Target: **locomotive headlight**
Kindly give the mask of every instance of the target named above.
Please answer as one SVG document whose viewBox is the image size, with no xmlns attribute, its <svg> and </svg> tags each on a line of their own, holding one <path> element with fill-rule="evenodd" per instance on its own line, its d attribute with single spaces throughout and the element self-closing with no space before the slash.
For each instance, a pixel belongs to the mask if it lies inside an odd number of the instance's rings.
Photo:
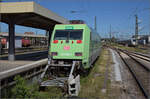
<svg viewBox="0 0 150 99">
<path fill-rule="evenodd" d="M 82 43 L 82 40 L 77 40 L 77 43 L 80 44 Z"/>
<path fill-rule="evenodd" d="M 82 56 L 82 53 L 81 52 L 77 52 L 76 51 L 75 56 Z"/>
<path fill-rule="evenodd" d="M 51 52 L 52 57 L 53 56 L 57 56 L 59 54 L 56 52 Z"/>
</svg>

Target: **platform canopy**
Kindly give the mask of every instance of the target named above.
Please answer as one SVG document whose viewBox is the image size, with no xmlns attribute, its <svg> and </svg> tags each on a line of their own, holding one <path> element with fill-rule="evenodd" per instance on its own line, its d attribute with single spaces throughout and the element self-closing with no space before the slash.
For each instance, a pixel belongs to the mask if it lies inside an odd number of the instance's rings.
<svg viewBox="0 0 150 99">
<path fill-rule="evenodd" d="M 49 40 L 53 29 L 56 23 L 57 24 L 68 24 L 69 22 L 68 20 L 56 14 L 48 9 L 45 8 L 34 2 L 1 2 L 0 5 L 0 22 L 3 22 L 8 24 L 9 30 L 8 29 L 9 33 L 9 54 L 8 58 L 10 61 L 14 61 L 15 59 L 15 25 L 19 25 L 24 26 L 35 28 L 42 29 L 49 31 Z"/>
<path fill-rule="evenodd" d="M 9 21 L 13 21 L 14 23 L 14 24 L 18 25 L 31 27 L 40 29 L 49 30 L 49 28 L 51 28 L 56 24 L 66 24 L 70 22 L 66 19 L 49 10 L 50 9 L 47 9 L 34 2 L 2 2 L 4 3 L 0 3 L 0 9 L 1 19 L 0 21 L 5 23 L 9 23 Z"/>
</svg>

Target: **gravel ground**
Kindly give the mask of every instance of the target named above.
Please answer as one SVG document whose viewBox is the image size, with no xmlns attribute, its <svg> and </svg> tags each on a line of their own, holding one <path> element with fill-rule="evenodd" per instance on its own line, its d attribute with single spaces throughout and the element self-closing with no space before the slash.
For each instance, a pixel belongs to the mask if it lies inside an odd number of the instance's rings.
<svg viewBox="0 0 150 99">
<path fill-rule="evenodd" d="M 133 60 L 125 54 L 122 53 L 120 54 L 124 56 L 122 57 L 126 57 L 125 60 L 135 73 L 139 80 L 142 84 L 145 89 L 147 89 L 146 91 L 148 91 L 148 90 L 147 86 L 148 88 L 149 83 L 148 78 L 149 80 L 149 72 L 143 68 L 144 67 L 138 64 Z M 143 62 L 144 62 L 144 61 L 143 60 Z"/>
<path fill-rule="evenodd" d="M 118 54 L 116 52 L 115 56 L 116 55 L 117 58 L 118 56 L 117 60 L 119 64 L 120 68 L 121 75 L 122 79 L 122 82 L 119 82 L 115 81 L 115 73 L 114 69 L 111 75 L 112 75 L 111 83 L 112 81 L 112 86 L 116 88 L 118 87 L 117 92 L 119 92 L 114 94 L 119 96 L 118 97 L 117 99 L 144 99 L 144 98 L 141 92 L 140 91 L 140 90 L 137 86 L 137 84 L 134 79 L 130 73 L 128 69 L 120 58 Z"/>
</svg>

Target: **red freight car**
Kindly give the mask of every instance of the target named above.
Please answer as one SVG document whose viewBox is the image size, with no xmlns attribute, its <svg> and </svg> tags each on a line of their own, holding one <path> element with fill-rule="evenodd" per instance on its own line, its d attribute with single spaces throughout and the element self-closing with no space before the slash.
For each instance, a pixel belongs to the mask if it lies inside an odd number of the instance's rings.
<svg viewBox="0 0 150 99">
<path fill-rule="evenodd" d="M 29 47 L 31 45 L 30 40 L 26 38 L 22 38 L 22 47 Z M 1 38 L 0 44 L 1 42 L 3 48 L 4 47 L 5 47 L 7 43 L 7 39 L 5 38 Z"/>
<path fill-rule="evenodd" d="M 29 39 L 23 38 L 22 39 L 22 47 L 27 47 L 31 45 L 29 44 L 31 44 Z"/>
<path fill-rule="evenodd" d="M 1 40 L 1 44 L 4 45 L 6 45 L 7 41 L 6 38 L 2 38 Z"/>
<path fill-rule="evenodd" d="M 7 43 L 7 39 L 5 38 L 1 38 L 0 44 L 1 43 L 3 49 L 5 47 Z"/>
</svg>

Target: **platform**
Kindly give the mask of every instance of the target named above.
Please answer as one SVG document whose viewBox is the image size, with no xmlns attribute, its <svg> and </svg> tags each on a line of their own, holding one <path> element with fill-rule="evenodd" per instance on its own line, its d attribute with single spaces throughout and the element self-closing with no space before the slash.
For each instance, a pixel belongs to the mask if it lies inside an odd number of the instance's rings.
<svg viewBox="0 0 150 99">
<path fill-rule="evenodd" d="M 1 72 L 11 69 L 22 66 L 28 64 L 35 62 L 33 61 L 15 61 L 11 62 L 7 60 L 0 60 L 0 72 Z"/>
<path fill-rule="evenodd" d="M 30 52 L 22 53 L 16 55 L 16 60 L 14 61 L 8 61 L 8 56 L 2 57 L 0 57 L 0 72 L 1 72 L 11 69 L 19 67 L 25 65 L 33 63 L 42 59 L 48 58 L 47 57 L 47 51 L 38 51 L 34 52 Z"/>
<path fill-rule="evenodd" d="M 27 72 L 34 69 L 42 66 L 46 66 L 47 62 L 47 58 L 45 59 L 40 60 L 38 61 L 13 61 L 15 62 L 3 61 L 4 60 L 0 61 L 0 80 L 3 79 L 13 76 L 17 74 L 24 73 L 22 72 Z"/>
</svg>

